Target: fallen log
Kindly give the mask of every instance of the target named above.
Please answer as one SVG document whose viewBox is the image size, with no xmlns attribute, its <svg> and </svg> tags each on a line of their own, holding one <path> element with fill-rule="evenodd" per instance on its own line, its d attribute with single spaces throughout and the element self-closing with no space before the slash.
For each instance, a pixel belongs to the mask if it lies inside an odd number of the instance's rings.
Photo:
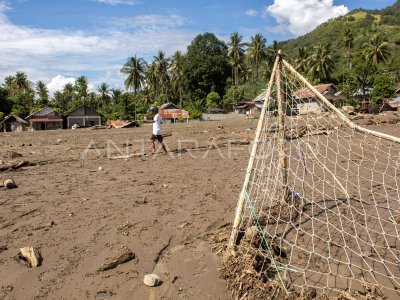
<svg viewBox="0 0 400 300">
<path fill-rule="evenodd" d="M 21 162 L 9 165 L 1 166 L 0 167 L 0 171 L 3 172 L 3 171 L 16 170 L 20 168 L 32 165 L 36 165 L 37 164 L 32 164 L 28 161 L 21 161 Z"/>
<path fill-rule="evenodd" d="M 116 257 L 111 259 L 111 261 L 106 261 L 97 271 L 97 273 L 110 270 L 116 268 L 118 265 L 123 264 L 130 261 L 135 258 L 135 254 L 130 250 L 126 248 L 125 248 L 123 253 L 120 254 Z"/>
</svg>

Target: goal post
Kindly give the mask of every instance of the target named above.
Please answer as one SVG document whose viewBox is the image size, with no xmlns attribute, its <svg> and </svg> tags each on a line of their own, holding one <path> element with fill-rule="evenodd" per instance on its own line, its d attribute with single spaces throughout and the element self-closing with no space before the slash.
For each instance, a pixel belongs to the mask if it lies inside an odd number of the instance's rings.
<svg viewBox="0 0 400 300">
<path fill-rule="evenodd" d="M 400 297 L 400 138 L 360 126 L 350 119 L 334 105 L 334 100 L 328 100 L 325 95 L 336 88 L 331 84 L 313 86 L 284 59 L 278 51 L 256 131 L 242 190 L 236 207 L 235 215 L 222 270 L 223 277 L 227 279 L 234 295 L 241 299 L 268 299 L 272 295 L 285 297 L 290 294 L 307 299 L 324 295 L 329 298 L 360 299 L 366 295 L 379 299 Z"/>
</svg>

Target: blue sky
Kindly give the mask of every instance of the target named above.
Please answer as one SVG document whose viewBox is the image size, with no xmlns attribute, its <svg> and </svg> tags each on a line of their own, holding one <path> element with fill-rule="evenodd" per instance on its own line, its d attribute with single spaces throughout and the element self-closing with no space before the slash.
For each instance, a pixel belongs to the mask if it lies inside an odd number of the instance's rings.
<svg viewBox="0 0 400 300">
<path fill-rule="evenodd" d="M 95 90 L 100 83 L 105 82 L 112 88 L 124 88 L 123 83 L 124 77 L 118 72 L 127 58 L 136 54 L 150 62 L 160 48 L 170 57 L 177 49 L 184 52 L 196 35 L 206 32 L 212 32 L 227 43 L 231 34 L 236 31 L 247 41 L 258 32 L 264 35 L 269 45 L 274 40 L 280 41 L 307 33 L 326 20 L 345 14 L 355 8 L 379 9 L 393 4 L 395 0 L 256 0 L 205 0 L 199 1 L 155 0 L 0 0 L 0 83 L 4 82 L 4 77 L 19 71 L 26 72 L 31 81 L 43 80 L 48 86 L 51 92 L 62 88 L 64 84 L 82 75 L 88 77 L 91 89 Z"/>
</svg>

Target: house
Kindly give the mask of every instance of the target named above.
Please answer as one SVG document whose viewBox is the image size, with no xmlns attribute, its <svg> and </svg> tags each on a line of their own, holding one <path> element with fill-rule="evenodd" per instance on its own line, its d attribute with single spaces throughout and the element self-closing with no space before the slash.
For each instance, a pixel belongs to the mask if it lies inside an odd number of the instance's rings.
<svg viewBox="0 0 400 300">
<path fill-rule="evenodd" d="M 88 107 L 83 105 L 74 110 L 67 115 L 67 128 L 71 128 L 74 124 L 76 124 L 80 127 L 89 127 L 99 125 L 101 125 L 101 114 L 100 114 L 96 111 Z"/>
<path fill-rule="evenodd" d="M 25 119 L 30 123 L 33 130 L 49 130 L 62 129 L 63 127 L 63 119 L 60 113 L 59 113 L 48 107 L 46 107 L 30 115 Z"/>
<path fill-rule="evenodd" d="M 29 123 L 19 117 L 14 115 L 9 115 L 1 122 L 0 123 L 0 131 L 8 132 L 12 132 L 12 131 L 16 132 L 20 132 L 25 131 Z"/>
<path fill-rule="evenodd" d="M 294 100 L 298 103 L 297 108 L 299 114 L 316 113 L 322 113 L 323 107 L 315 94 L 312 90 L 307 87 L 305 87 L 294 92 L 293 96 Z M 341 106 L 341 102 L 346 98 L 342 93 L 338 91 L 337 87 L 334 84 L 331 83 L 327 84 L 320 84 L 313 87 L 335 106 Z"/>
<path fill-rule="evenodd" d="M 238 104 L 233 107 L 234 109 L 234 113 L 236 114 L 240 114 L 253 115 L 257 114 L 261 111 L 262 105 L 262 103 L 254 101 L 246 101 L 248 102 L 243 102 Z"/>
<path fill-rule="evenodd" d="M 400 111 L 400 96 L 399 96 L 395 98 L 384 98 L 383 100 L 383 104 L 381 110 L 384 111 L 391 111 L 389 110 L 396 111 Z"/>
<path fill-rule="evenodd" d="M 176 123 L 180 120 L 185 120 L 187 123 L 189 119 L 190 118 L 189 113 L 185 110 L 179 108 L 179 107 L 172 103 L 168 102 L 160 106 L 159 113 L 162 119 L 163 123 Z M 148 120 L 152 118 L 148 115 L 145 115 L 145 120 Z"/>
</svg>

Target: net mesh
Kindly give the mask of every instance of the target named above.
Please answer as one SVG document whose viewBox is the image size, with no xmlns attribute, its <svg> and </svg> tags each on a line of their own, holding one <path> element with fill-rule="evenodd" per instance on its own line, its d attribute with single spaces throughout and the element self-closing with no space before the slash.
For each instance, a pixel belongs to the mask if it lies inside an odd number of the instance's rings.
<svg viewBox="0 0 400 300">
<path fill-rule="evenodd" d="M 238 211 L 240 222 L 232 232 L 234 252 L 225 262 L 225 274 L 230 267 L 234 272 L 229 279 L 235 295 L 245 298 L 256 296 L 271 297 L 271 281 L 276 286 L 280 282 L 278 294 L 300 293 L 304 299 L 307 290 L 309 299 L 321 294 L 330 297 L 347 293 L 353 297 L 372 293 L 377 297 L 399 298 L 400 283 L 399 239 L 400 219 L 400 144 L 394 140 L 380 137 L 370 132 L 363 132 L 353 127 L 325 102 L 321 101 L 303 80 L 289 71 L 286 61 L 278 70 L 278 80 L 274 79 L 258 138 L 255 142 L 257 149 L 240 197 L 243 201 L 243 208 Z"/>
</svg>

